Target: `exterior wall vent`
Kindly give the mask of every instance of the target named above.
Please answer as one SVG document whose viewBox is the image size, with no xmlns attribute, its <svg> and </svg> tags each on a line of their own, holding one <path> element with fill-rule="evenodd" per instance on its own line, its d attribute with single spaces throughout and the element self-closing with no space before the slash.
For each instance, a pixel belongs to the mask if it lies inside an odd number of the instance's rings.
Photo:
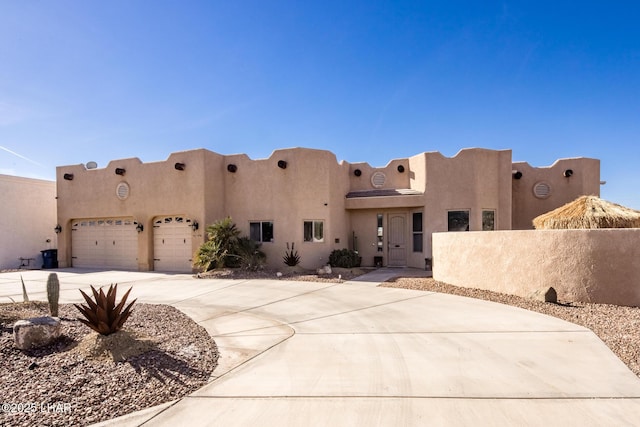
<svg viewBox="0 0 640 427">
<path fill-rule="evenodd" d="M 379 172 L 376 172 L 372 175 L 371 180 L 372 185 L 376 188 L 380 188 L 384 186 L 386 179 L 386 177 L 384 173 L 377 171 Z"/>
<path fill-rule="evenodd" d="M 535 184 L 533 188 L 533 192 L 535 196 L 536 197 L 540 199 L 544 199 L 549 197 L 551 193 L 551 188 L 549 184 L 545 182 L 539 182 Z"/>
<path fill-rule="evenodd" d="M 125 182 L 122 182 L 117 185 L 116 192 L 117 197 L 121 200 L 125 200 L 129 197 L 130 189 L 129 185 Z"/>
</svg>

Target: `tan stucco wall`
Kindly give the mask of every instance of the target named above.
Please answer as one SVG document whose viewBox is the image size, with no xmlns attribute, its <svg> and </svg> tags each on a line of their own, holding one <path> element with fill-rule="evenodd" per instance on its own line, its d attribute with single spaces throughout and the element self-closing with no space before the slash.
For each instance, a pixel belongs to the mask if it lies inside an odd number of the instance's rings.
<svg viewBox="0 0 640 427">
<path fill-rule="evenodd" d="M 428 235 L 448 230 L 448 212 L 456 210 L 469 210 L 470 220 L 470 231 L 482 230 L 482 210 L 495 210 L 495 229 L 500 230 L 511 229 L 511 150 L 465 149 L 452 158 L 443 157 L 440 153 L 425 153 L 427 178 L 426 187 L 425 219 Z M 425 247 L 426 256 L 431 256 L 431 243 L 430 238 Z"/>
<path fill-rule="evenodd" d="M 301 258 L 301 267 L 316 268 L 328 262 L 328 256 L 332 250 L 349 247 L 350 222 L 345 215 L 344 196 L 348 191 L 348 165 L 338 163 L 334 154 L 327 151 L 298 148 L 294 149 L 275 150 L 268 159 L 251 160 L 246 155 L 226 156 L 225 163 L 237 166 L 236 173 L 225 172 L 225 194 L 224 203 L 226 215 L 230 215 L 244 235 L 249 235 L 249 223 L 253 221 L 274 221 L 274 242 L 263 242 L 262 249 L 266 254 L 269 264 L 274 267 L 283 266 L 282 258 L 285 253 L 287 243 L 294 243 Z M 303 242 L 304 220 L 324 220 L 324 242 Z M 278 167 L 278 161 L 285 161 L 287 165 L 285 169 Z"/>
<path fill-rule="evenodd" d="M 153 219 L 159 216 L 180 215 L 199 222 L 201 228 L 193 233 L 193 252 L 206 238 L 206 225 L 230 215 L 244 236 L 248 235 L 251 221 L 274 221 L 274 240 L 261 245 L 271 267 L 281 267 L 287 243 L 295 242 L 304 268 L 316 268 L 326 263 L 333 249 L 354 248 L 354 233 L 365 266 L 373 266 L 373 256 L 383 256 L 386 265 L 388 258 L 388 217 L 400 214 L 405 216 L 406 266 L 424 268 L 424 259 L 431 256 L 431 233 L 448 230 L 447 212 L 451 210 L 468 210 L 470 214 L 470 230 L 480 230 L 482 226 L 482 211 L 487 209 L 496 211 L 495 225 L 498 230 L 510 229 L 512 225 L 512 200 L 520 200 L 519 196 L 513 198 L 511 150 L 464 149 L 450 159 L 436 152 L 418 154 L 409 158 L 392 160 L 384 167 L 372 167 L 366 163 L 337 162 L 335 155 L 328 151 L 303 148 L 275 150 L 268 158 L 254 160 L 243 154 L 225 156 L 203 149 L 174 153 L 165 161 L 144 164 L 137 158 L 111 161 L 105 168 L 88 170 L 82 165 L 62 166 L 57 169 L 58 217 L 63 230 L 59 241 L 61 266 L 68 266 L 71 258 L 71 221 L 75 219 L 114 217 L 128 217 L 143 224 L 146 230 L 138 235 L 138 269 L 143 270 L 153 269 Z M 303 221 L 324 221 L 324 242 L 303 242 Z M 413 212 L 423 212 L 423 252 L 413 252 L 411 222 Z M 382 255 L 376 250 L 376 215 L 384 214 L 385 245 Z M 127 182 L 131 189 L 129 198 L 123 201 L 116 198 L 116 188 L 119 182 Z M 577 192 L 599 174 L 599 169 L 586 180 L 578 174 L 571 191 Z M 384 183 L 376 186 L 372 181 L 373 175 L 384 173 Z M 572 199 L 554 196 L 554 208 Z M 185 163 L 185 171 L 179 171 L 173 167 L 176 162 Z M 125 176 L 115 175 L 115 168 L 126 169 Z M 73 181 L 63 180 L 64 173 L 73 173 Z M 277 167 L 280 160 L 286 162 L 286 168 Z M 575 170 L 581 164 L 586 168 L 593 164 L 576 163 Z M 554 171 L 543 168 L 539 173 Z M 523 212 L 532 212 L 527 205 Z"/>
<path fill-rule="evenodd" d="M 433 235 L 434 266 L 433 275 L 435 279 L 458 286 L 485 289 L 527 297 L 537 289 L 552 286 L 558 292 L 558 298 L 567 301 L 591 302 L 635 306 L 640 306 L 640 265 L 637 261 L 640 257 L 640 229 L 598 229 L 594 230 L 544 230 L 437 233 Z"/>
<path fill-rule="evenodd" d="M 4 175 L 0 175 L 0 189 L 2 212 L 0 223 L 0 269 L 15 268 L 20 265 L 19 257 L 36 259 L 31 262 L 31 267 L 42 268 L 42 259 L 41 250 L 57 248 L 57 236 L 54 231 L 56 224 L 56 182 L 50 181 L 26 178 Z"/>
<path fill-rule="evenodd" d="M 355 163 L 349 164 L 349 187 L 350 191 L 367 190 L 374 188 L 372 184 L 372 177 L 375 172 L 382 172 L 386 178 L 384 184 L 381 188 L 389 189 L 390 188 L 410 188 L 411 172 L 410 173 L 409 159 L 394 159 L 383 167 L 373 167 L 366 163 Z M 361 174 L 358 177 L 354 171 L 360 170 Z M 399 171 L 399 167 L 404 168 L 404 172 Z"/>
<path fill-rule="evenodd" d="M 513 191 L 512 222 L 512 229 L 520 229 L 524 230 L 533 228 L 532 221 L 535 217 L 550 211 L 583 195 L 600 195 L 600 161 L 596 159 L 584 158 L 559 159 L 553 165 L 546 167 L 533 167 L 525 162 L 513 162 L 513 170 L 522 173 L 521 179 L 512 179 Z M 538 182 L 547 183 L 551 189 L 550 196 L 542 199 L 535 196 L 533 189 Z M 570 177 L 564 177 L 563 172 L 570 169 L 573 173 Z"/>
<path fill-rule="evenodd" d="M 129 217 L 144 225 L 144 231 L 138 234 L 138 266 L 141 271 L 153 270 L 153 218 L 164 215 L 181 215 L 202 223 L 206 218 L 205 199 L 209 197 L 209 192 L 205 191 L 205 170 L 209 167 L 222 166 L 222 156 L 206 150 L 194 150 L 171 154 L 166 161 L 149 163 L 143 163 L 136 158 L 111 161 L 105 168 L 87 170 L 84 165 L 64 166 L 57 168 L 58 220 L 63 228 L 59 241 L 59 259 L 60 267 L 71 266 L 71 220 L 76 219 L 110 217 Z M 116 188 L 123 181 L 131 187 L 129 197 L 125 200 L 120 200 L 116 195 Z M 200 227 L 193 235 L 193 251 L 204 241 L 204 227 Z M 122 176 L 115 174 L 115 168 L 123 168 L 127 172 Z M 174 165 L 179 162 L 185 164 L 185 170 L 176 170 Z M 70 173 L 74 175 L 73 180 L 64 180 L 63 175 Z M 223 188 L 213 180 L 209 187 Z"/>
<path fill-rule="evenodd" d="M 423 153 L 410 158 L 397 160 L 391 163 L 396 167 L 387 167 L 384 171 L 387 176 L 402 175 L 406 179 L 385 186 L 382 188 L 404 188 L 418 191 L 423 194 L 388 197 L 366 197 L 347 200 L 347 207 L 350 211 L 354 230 L 361 240 L 359 247 L 365 265 L 372 265 L 373 256 L 383 256 L 386 264 L 388 236 L 386 220 L 389 214 L 405 212 L 407 220 L 407 266 L 425 268 L 425 258 L 431 257 L 431 233 L 448 230 L 448 210 L 470 210 L 470 230 L 480 230 L 482 226 L 482 211 L 488 209 L 496 211 L 496 229 L 511 229 L 511 150 L 491 150 L 474 148 L 462 150 L 453 157 L 446 157 L 437 152 Z M 412 212 L 423 212 L 423 252 L 413 252 L 411 238 Z M 385 244 L 383 253 L 377 252 L 375 230 L 377 213 L 385 214 Z M 363 172 L 361 178 L 380 169 L 369 169 L 362 164 L 356 164 Z M 359 184 L 357 190 L 372 189 L 369 178 L 364 178 L 367 185 Z M 398 163 L 405 166 L 405 172 L 400 174 L 396 171 Z M 403 187 L 394 187 L 395 184 L 406 185 Z M 354 165 L 350 168 L 353 176 Z"/>
</svg>

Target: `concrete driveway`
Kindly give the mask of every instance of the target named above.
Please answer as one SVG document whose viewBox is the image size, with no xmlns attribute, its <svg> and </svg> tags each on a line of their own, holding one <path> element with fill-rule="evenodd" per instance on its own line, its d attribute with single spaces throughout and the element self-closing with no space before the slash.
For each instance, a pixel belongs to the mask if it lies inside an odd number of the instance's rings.
<svg viewBox="0 0 640 427">
<path fill-rule="evenodd" d="M 336 284 L 266 280 L 202 280 L 186 275 L 67 269 L 57 271 L 61 284 L 61 302 L 80 302 L 78 288 L 115 283 L 134 286 L 132 296 L 143 302 L 172 304 L 209 330 L 219 347 L 221 358 L 210 383 L 186 398 L 109 422 L 103 425 L 160 426 L 189 425 L 260 426 L 397 426 L 426 425 L 567 426 L 638 425 L 640 418 L 640 381 L 590 330 L 564 321 L 500 304 L 437 293 L 375 287 L 386 276 L 383 270 L 365 280 Z M 20 273 L 25 278 L 31 299 L 46 299 L 44 288 L 48 270 L 0 274 L 0 301 L 21 300 Z"/>
</svg>

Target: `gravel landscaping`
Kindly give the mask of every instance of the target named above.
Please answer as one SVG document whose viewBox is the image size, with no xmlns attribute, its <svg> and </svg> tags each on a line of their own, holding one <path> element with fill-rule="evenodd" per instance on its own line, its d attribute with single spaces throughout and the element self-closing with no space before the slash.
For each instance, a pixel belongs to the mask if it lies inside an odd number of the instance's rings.
<svg viewBox="0 0 640 427">
<path fill-rule="evenodd" d="M 30 351 L 22 351 L 15 348 L 12 327 L 15 320 L 48 315 L 48 304 L 41 302 L 0 304 L 0 379 L 2 387 L 0 426 L 20 426 L 87 425 L 113 418 L 183 397 L 205 384 L 216 366 L 219 355 L 214 341 L 204 329 L 178 310 L 170 306 L 137 303 L 130 318 L 117 338 L 105 345 L 94 332 L 77 320 L 80 314 L 72 304 L 60 304 L 63 337 L 50 346 Z M 405 276 L 393 279 L 380 286 L 445 293 L 486 300 L 518 307 L 556 317 L 591 329 L 636 375 L 640 376 L 640 308 L 570 302 L 546 303 L 490 291 L 452 286 L 426 277 L 406 277 L 424 275 L 419 269 L 398 271 Z M 336 269 L 330 274 L 321 275 L 297 269 L 253 272 L 225 269 L 194 276 L 200 278 L 271 279 L 342 283 L 372 269 Z"/>
<path fill-rule="evenodd" d="M 70 304 L 60 304 L 63 336 L 50 346 L 24 352 L 15 348 L 12 330 L 13 323 L 17 320 L 49 314 L 48 305 L 42 302 L 0 304 L 0 379 L 2 390 L 0 426 L 49 426 L 86 425 L 106 420 L 183 397 L 204 385 L 217 365 L 218 353 L 215 342 L 204 329 L 177 309 L 167 305 L 135 304 L 131 315 L 120 332 L 108 336 L 106 341 L 76 319 L 82 315 Z"/>
</svg>

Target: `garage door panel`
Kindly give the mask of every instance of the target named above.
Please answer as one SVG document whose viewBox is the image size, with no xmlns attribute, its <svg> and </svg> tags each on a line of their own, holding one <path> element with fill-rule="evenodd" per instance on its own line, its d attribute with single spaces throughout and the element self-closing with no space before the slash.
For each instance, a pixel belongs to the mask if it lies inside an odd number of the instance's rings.
<svg viewBox="0 0 640 427">
<path fill-rule="evenodd" d="M 72 266 L 77 267 L 108 268 L 137 270 L 137 234 L 133 220 L 126 218 L 109 218 L 105 219 L 80 220 L 72 222 Z"/>
<path fill-rule="evenodd" d="M 168 216 L 154 219 L 154 271 L 181 272 L 191 272 L 192 252 L 192 238 L 191 221 L 181 216 Z"/>
</svg>

